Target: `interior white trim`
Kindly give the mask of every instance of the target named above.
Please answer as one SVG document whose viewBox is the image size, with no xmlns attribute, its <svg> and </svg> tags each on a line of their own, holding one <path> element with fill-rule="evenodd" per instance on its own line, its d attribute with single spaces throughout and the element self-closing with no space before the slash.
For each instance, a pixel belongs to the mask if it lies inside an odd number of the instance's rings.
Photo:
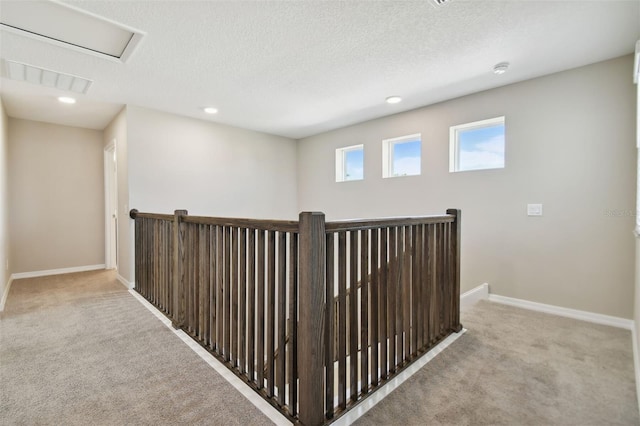
<svg viewBox="0 0 640 426">
<path fill-rule="evenodd" d="M 124 285 L 127 289 L 132 290 L 134 287 L 134 283 L 130 282 L 123 277 L 123 276 L 118 273 L 116 276 L 117 280 Z"/>
<path fill-rule="evenodd" d="M 633 73 L 634 83 L 638 84 L 640 81 L 640 41 L 639 39 L 636 43 L 635 48 L 634 65 L 634 69 Z"/>
<path fill-rule="evenodd" d="M 631 331 L 632 333 L 633 356 L 634 362 L 634 367 L 636 387 L 636 391 L 638 403 L 638 407 L 640 411 L 640 355 L 638 352 L 638 344 L 637 331 L 635 323 Z"/>
<path fill-rule="evenodd" d="M 90 271 L 96 270 L 105 269 L 105 264 L 98 264 L 96 265 L 91 265 L 65 268 L 46 270 L 27 272 L 16 273 L 12 274 L 11 279 L 18 279 L 38 277 L 44 276 L 64 274 L 70 273 Z"/>
<path fill-rule="evenodd" d="M 634 330 L 634 322 L 633 320 L 573 309 L 552 305 L 545 304 L 493 294 L 489 294 L 489 300 L 493 302 L 509 305 L 521 308 L 580 320 L 630 330 Z"/>
<path fill-rule="evenodd" d="M 248 386 L 226 367 L 185 333 L 181 330 L 174 329 L 169 319 L 135 291 L 129 290 L 131 294 L 166 326 L 172 331 L 186 344 L 219 374 L 226 380 L 273 422 L 277 425 L 282 426 L 292 426 L 291 422 L 266 401 L 260 397 Z"/>
<path fill-rule="evenodd" d="M 118 222 L 118 198 L 117 181 L 118 177 L 117 164 L 117 141 L 114 137 L 104 149 L 103 159 L 104 175 L 105 218 L 105 264 L 108 269 L 117 268 L 117 258 Z M 112 220 L 115 213 L 115 229 L 112 229 Z M 110 172 L 111 165 L 113 165 L 113 171 Z M 115 252 L 112 257 L 113 251 Z"/>
<path fill-rule="evenodd" d="M 4 311 L 5 304 L 8 297 L 9 291 L 14 278 L 13 276 L 10 276 L 8 281 L 5 287 L 5 289 L 0 300 L 0 312 Z"/>
<path fill-rule="evenodd" d="M 462 294 L 460 298 L 460 305 L 461 309 L 467 308 L 472 305 L 481 300 L 489 300 L 489 283 L 484 283 Z"/>
</svg>

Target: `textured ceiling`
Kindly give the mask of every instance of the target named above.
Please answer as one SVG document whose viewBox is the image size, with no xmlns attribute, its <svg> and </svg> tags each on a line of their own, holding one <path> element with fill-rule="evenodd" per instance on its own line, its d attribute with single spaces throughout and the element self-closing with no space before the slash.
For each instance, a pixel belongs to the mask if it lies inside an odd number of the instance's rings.
<svg viewBox="0 0 640 426">
<path fill-rule="evenodd" d="M 429 1 L 144 1 L 92 0 L 63 2 L 147 33 L 133 55 L 123 64 L 3 30 L 0 34 L 0 57 L 92 79 L 94 83 L 86 95 L 79 96 L 77 105 L 64 109 L 53 101 L 53 90 L 1 78 L 1 93 L 8 115 L 102 129 L 122 104 L 131 104 L 294 138 L 299 138 L 475 92 L 631 53 L 640 35 L 640 0 L 618 1 L 472 1 L 452 0 L 438 8 Z M 512 63 L 508 73 L 499 76 L 492 73 L 492 67 L 503 60 Z M 216 116 L 206 116 L 200 108 L 211 104 L 220 110 Z M 400 104 L 388 105 L 383 100 L 392 94 L 404 97 Z"/>
</svg>

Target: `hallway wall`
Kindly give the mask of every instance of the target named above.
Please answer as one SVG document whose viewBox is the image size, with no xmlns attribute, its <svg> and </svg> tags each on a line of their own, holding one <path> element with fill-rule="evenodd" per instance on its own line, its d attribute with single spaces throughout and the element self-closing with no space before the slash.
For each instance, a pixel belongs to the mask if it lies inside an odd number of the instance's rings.
<svg viewBox="0 0 640 426">
<path fill-rule="evenodd" d="M 10 254 L 13 272 L 18 273 L 99 265 L 104 264 L 104 204 L 102 132 L 98 131 L 11 118 L 8 121 L 9 157 L 9 216 L 11 249 Z"/>
<path fill-rule="evenodd" d="M 482 92 L 430 106 L 351 126 L 300 140 L 298 148 L 299 210 L 324 211 L 329 219 L 441 214 L 448 208 L 462 208 L 462 292 L 487 282 L 494 294 L 625 318 L 633 318 L 635 190 L 636 178 L 636 97 L 631 75 L 633 55 L 623 57 Z M 502 169 L 449 173 L 449 128 L 452 126 L 506 115 L 506 166 Z M 422 175 L 384 179 L 381 175 L 382 140 L 417 133 L 422 135 Z M 364 180 L 335 183 L 335 149 L 364 143 Z M 527 217 L 527 203 L 543 203 L 543 217 Z"/>
</svg>

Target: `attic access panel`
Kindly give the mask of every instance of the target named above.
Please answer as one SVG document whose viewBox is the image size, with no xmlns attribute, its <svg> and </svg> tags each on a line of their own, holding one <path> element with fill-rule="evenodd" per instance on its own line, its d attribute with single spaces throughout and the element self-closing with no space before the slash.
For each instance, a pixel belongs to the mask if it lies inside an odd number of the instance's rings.
<svg viewBox="0 0 640 426">
<path fill-rule="evenodd" d="M 50 1 L 18 1 L 14 2 L 4 2 L 0 11 L 0 24 L 1 28 L 26 36 L 45 41 L 65 47 L 124 62 L 128 59 L 143 36 L 141 32 L 73 7 Z"/>
</svg>

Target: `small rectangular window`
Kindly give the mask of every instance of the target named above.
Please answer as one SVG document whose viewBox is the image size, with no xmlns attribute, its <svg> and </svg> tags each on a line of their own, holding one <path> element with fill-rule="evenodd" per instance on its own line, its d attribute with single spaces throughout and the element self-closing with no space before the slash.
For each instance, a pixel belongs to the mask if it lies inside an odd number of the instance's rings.
<svg viewBox="0 0 640 426">
<path fill-rule="evenodd" d="M 383 140 L 383 178 L 419 175 L 421 174 L 421 134 L 415 134 L 396 138 Z"/>
<path fill-rule="evenodd" d="M 357 145 L 336 149 L 336 182 L 340 182 L 364 179 L 364 168 L 363 164 L 364 156 L 364 148 L 362 144 L 361 145 Z"/>
<path fill-rule="evenodd" d="M 505 116 L 450 127 L 450 172 L 454 172 L 478 170 L 505 168 Z"/>
</svg>

